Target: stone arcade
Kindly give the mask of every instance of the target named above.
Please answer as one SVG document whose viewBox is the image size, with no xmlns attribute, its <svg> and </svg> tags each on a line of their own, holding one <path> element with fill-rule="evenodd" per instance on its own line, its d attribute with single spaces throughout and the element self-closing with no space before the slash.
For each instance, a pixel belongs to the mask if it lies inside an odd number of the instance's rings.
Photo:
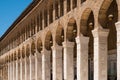
<svg viewBox="0 0 120 80">
<path fill-rule="evenodd" d="M 120 0 L 34 0 L 22 14 L 18 18 L 9 28 L 0 39 L 0 80 L 120 80 Z"/>
</svg>

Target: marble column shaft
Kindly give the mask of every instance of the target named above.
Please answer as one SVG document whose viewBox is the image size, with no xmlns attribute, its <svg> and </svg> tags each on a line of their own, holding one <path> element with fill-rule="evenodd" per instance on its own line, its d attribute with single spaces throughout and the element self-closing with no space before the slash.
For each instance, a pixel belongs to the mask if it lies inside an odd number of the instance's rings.
<svg viewBox="0 0 120 80">
<path fill-rule="evenodd" d="M 30 63 L 30 80 L 35 80 L 35 56 L 31 54 L 29 57 Z"/>
<path fill-rule="evenodd" d="M 63 47 L 61 46 L 55 45 L 57 46 L 52 46 L 52 57 L 53 61 L 52 59 L 53 63 L 53 67 L 52 65 L 53 73 L 53 80 L 63 80 L 63 66 L 62 55 L 62 51 Z"/>
<path fill-rule="evenodd" d="M 25 80 L 30 80 L 30 67 L 29 69 L 30 62 L 28 57 L 26 55 L 25 60 Z"/>
<path fill-rule="evenodd" d="M 42 55 L 42 80 L 50 80 L 51 78 L 51 66 L 50 57 L 51 51 L 48 51 L 44 49 L 44 50 L 41 51 Z"/>
<path fill-rule="evenodd" d="M 41 53 L 37 52 L 36 54 L 35 52 L 35 76 L 36 80 L 42 80 L 42 57 Z"/>
<path fill-rule="evenodd" d="M 117 80 L 120 80 L 120 21 L 115 24 L 116 25 L 117 35 Z"/>
<path fill-rule="evenodd" d="M 64 53 L 64 79 L 67 80 L 74 80 L 74 55 L 73 57 L 74 53 L 74 42 L 63 42 L 64 51 L 63 55 Z"/>
<path fill-rule="evenodd" d="M 94 80 L 107 80 L 107 59 L 108 51 L 107 42 L 109 30 L 105 29 L 96 29 L 92 31 L 94 38 Z"/>
<path fill-rule="evenodd" d="M 88 47 L 89 37 L 79 36 L 76 38 L 77 48 L 77 80 L 88 80 Z"/>
</svg>

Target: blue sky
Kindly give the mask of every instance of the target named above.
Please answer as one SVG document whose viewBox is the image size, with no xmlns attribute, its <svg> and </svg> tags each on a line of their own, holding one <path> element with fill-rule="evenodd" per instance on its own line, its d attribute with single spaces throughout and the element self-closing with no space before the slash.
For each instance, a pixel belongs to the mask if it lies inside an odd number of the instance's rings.
<svg viewBox="0 0 120 80">
<path fill-rule="evenodd" d="M 12 24 L 19 16 L 25 9 L 32 1 L 33 0 L 0 0 L 0 38 L 5 32 Z"/>
</svg>

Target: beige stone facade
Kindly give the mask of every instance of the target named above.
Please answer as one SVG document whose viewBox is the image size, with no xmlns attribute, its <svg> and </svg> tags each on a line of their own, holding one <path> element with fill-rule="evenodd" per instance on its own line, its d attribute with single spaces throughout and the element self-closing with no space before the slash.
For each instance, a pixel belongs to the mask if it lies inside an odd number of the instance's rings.
<svg viewBox="0 0 120 80">
<path fill-rule="evenodd" d="M 34 0 L 28 7 L 10 27 L 4 34 L 0 39 L 0 80 L 120 80 L 120 0 Z"/>
</svg>

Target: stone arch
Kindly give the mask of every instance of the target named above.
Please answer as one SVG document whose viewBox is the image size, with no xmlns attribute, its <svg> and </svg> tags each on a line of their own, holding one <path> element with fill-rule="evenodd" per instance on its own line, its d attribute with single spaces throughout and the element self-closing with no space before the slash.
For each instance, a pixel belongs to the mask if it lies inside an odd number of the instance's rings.
<svg viewBox="0 0 120 80">
<path fill-rule="evenodd" d="M 36 51 L 35 47 L 35 43 L 36 42 L 32 41 L 31 46 L 31 54 L 34 55 Z"/>
<path fill-rule="evenodd" d="M 30 55 L 30 47 L 28 43 L 26 46 L 26 56 L 29 57 Z"/>
<path fill-rule="evenodd" d="M 66 36 L 68 41 L 72 42 L 75 41 L 75 37 L 77 36 L 77 27 L 76 22 L 74 18 L 70 18 L 70 19 L 67 26 L 68 26 L 67 29 Z"/>
<path fill-rule="evenodd" d="M 59 24 L 56 31 L 56 35 L 55 39 L 57 44 L 61 46 L 62 46 L 62 42 L 64 41 L 64 30 L 62 26 L 60 25 Z"/>
<path fill-rule="evenodd" d="M 48 31 L 45 38 L 45 47 L 47 50 L 51 50 L 51 46 L 53 45 L 53 40 L 52 33 L 49 31 Z"/>
<path fill-rule="evenodd" d="M 108 22 L 110 19 L 114 19 L 115 22 L 117 22 L 118 18 L 118 9 L 116 0 L 104 0 L 100 9 L 99 12 L 98 20 L 100 24 L 103 28 L 108 28 Z"/>
<path fill-rule="evenodd" d="M 94 15 L 91 9 L 90 8 L 86 8 L 83 12 L 83 13 L 81 17 L 80 26 L 80 30 L 81 34 L 85 36 L 89 36 L 88 32 L 89 33 L 88 31 L 90 30 L 90 31 L 94 29 Z"/>
<path fill-rule="evenodd" d="M 40 54 L 42 50 L 42 45 L 43 47 L 42 43 L 41 38 L 38 38 L 37 43 L 37 50 Z"/>
</svg>

